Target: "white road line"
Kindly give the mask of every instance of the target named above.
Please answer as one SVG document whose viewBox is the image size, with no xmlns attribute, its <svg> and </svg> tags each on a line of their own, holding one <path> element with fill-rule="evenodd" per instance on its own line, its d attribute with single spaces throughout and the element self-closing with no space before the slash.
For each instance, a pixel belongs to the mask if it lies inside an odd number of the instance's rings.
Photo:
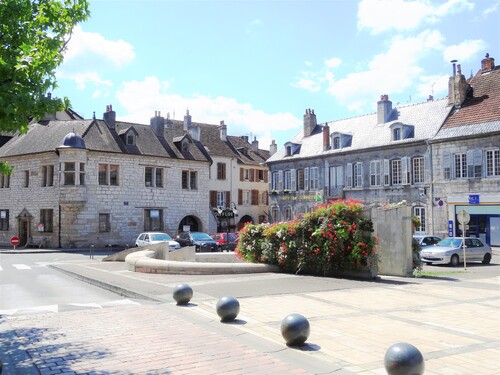
<svg viewBox="0 0 500 375">
<path fill-rule="evenodd" d="M 3 269 L 0 265 L 0 271 L 4 270 Z"/>
<path fill-rule="evenodd" d="M 24 264 L 13 264 L 13 268 L 14 267 L 19 270 L 27 270 L 31 269 L 31 267 Z"/>
</svg>

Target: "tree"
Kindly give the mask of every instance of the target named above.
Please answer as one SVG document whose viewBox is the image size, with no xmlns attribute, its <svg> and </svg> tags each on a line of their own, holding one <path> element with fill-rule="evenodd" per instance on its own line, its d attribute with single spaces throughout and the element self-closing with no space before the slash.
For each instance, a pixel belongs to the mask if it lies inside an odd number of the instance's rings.
<svg viewBox="0 0 500 375">
<path fill-rule="evenodd" d="M 0 132 L 26 131 L 30 120 L 43 118 L 47 114 L 68 108 L 70 101 L 66 98 L 57 98 L 47 94 L 56 89 L 55 69 L 62 63 L 64 52 L 70 39 L 72 31 L 75 25 L 87 19 L 90 15 L 88 0 L 0 0 Z M 5 163 L 0 163 L 0 172 L 8 173 L 10 169 Z"/>
</svg>

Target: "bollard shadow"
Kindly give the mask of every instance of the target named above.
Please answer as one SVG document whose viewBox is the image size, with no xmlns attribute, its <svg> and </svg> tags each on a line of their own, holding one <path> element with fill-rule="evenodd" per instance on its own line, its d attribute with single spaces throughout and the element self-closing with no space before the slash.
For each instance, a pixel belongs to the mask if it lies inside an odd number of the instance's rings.
<svg viewBox="0 0 500 375">
<path fill-rule="evenodd" d="M 247 321 L 240 319 L 233 319 L 235 320 L 226 321 L 222 321 L 221 319 L 221 323 L 232 325 L 243 325 L 247 324 Z"/>
<path fill-rule="evenodd" d="M 176 306 L 182 307 L 193 308 L 191 307 L 196 307 L 199 305 L 194 303 L 193 303 L 189 302 L 191 303 L 184 303 L 182 304 L 176 303 Z"/>
<path fill-rule="evenodd" d="M 311 343 L 307 343 L 307 342 L 302 344 L 296 345 L 290 345 L 286 344 L 288 348 L 289 348 L 306 352 L 313 352 L 320 351 L 321 349 L 321 347 L 319 345 Z"/>
</svg>

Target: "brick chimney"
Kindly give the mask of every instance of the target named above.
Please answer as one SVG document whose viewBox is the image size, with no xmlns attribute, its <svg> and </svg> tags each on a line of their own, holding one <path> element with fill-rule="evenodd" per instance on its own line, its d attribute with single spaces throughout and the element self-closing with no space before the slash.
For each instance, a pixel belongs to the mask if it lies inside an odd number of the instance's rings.
<svg viewBox="0 0 500 375">
<path fill-rule="evenodd" d="M 198 141 L 199 142 L 201 138 L 201 130 L 199 126 L 197 125 L 191 125 L 190 127 L 189 125 L 188 131 L 189 135 L 193 138 L 194 141 Z"/>
<path fill-rule="evenodd" d="M 254 139 L 251 144 L 252 145 L 252 149 L 254 152 L 258 152 L 259 148 L 259 143 L 256 139 L 256 137 L 254 137 Z"/>
<path fill-rule="evenodd" d="M 165 120 L 161 115 L 160 111 L 155 111 L 155 116 L 150 119 L 150 125 L 153 131 L 157 137 L 164 137 Z"/>
<path fill-rule="evenodd" d="M 186 133 L 191 125 L 191 117 L 189 113 L 189 109 L 186 110 L 186 115 L 184 117 L 183 129 Z"/>
<path fill-rule="evenodd" d="M 494 69 L 495 68 L 494 59 L 489 57 L 489 53 L 487 53 L 485 57 L 481 62 L 481 65 L 482 73 L 490 71 Z"/>
<path fill-rule="evenodd" d="M 323 127 L 323 150 L 325 151 L 330 149 L 330 129 L 328 124 L 326 122 L 325 125 Z"/>
<path fill-rule="evenodd" d="M 311 135 L 317 125 L 317 121 L 316 116 L 314 113 L 314 110 L 308 109 L 306 109 L 306 113 L 304 115 L 303 136 L 306 137 Z"/>
<path fill-rule="evenodd" d="M 392 110 L 392 103 L 389 99 L 388 95 L 384 94 L 380 96 L 380 101 L 377 102 L 377 124 L 383 124 L 389 121 L 390 116 L 391 118 Z"/>
<path fill-rule="evenodd" d="M 461 72 L 461 68 L 460 64 L 456 65 L 456 59 L 451 61 L 453 68 L 453 75 L 449 78 L 448 89 L 448 105 L 453 105 L 457 108 L 460 108 L 462 104 L 465 99 L 467 92 L 470 87 L 466 80 L 464 75 Z"/>
<path fill-rule="evenodd" d="M 223 120 L 221 121 L 220 122 L 219 130 L 220 132 L 220 137 L 221 141 L 226 142 L 227 140 L 227 127 L 224 122 Z"/>
<path fill-rule="evenodd" d="M 270 149 L 270 154 L 271 156 L 277 152 L 277 144 L 276 144 L 274 139 L 273 138 L 269 151 Z"/>
<path fill-rule="evenodd" d="M 111 104 L 106 106 L 106 111 L 103 115 L 103 119 L 106 123 L 109 129 L 114 129 L 116 128 L 116 112 L 112 110 L 112 106 Z"/>
</svg>

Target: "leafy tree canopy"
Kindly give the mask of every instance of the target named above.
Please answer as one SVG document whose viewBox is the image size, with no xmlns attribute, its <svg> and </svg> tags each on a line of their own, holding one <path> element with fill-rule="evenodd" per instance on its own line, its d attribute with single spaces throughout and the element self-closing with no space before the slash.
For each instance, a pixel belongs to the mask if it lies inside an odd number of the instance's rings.
<svg viewBox="0 0 500 375">
<path fill-rule="evenodd" d="M 69 102 L 67 98 L 56 98 L 46 94 L 53 91 L 56 87 L 55 70 L 63 60 L 63 55 L 72 32 L 74 26 L 78 23 L 87 19 L 90 14 L 87 0 L 0 0 L 0 132 L 26 131 L 30 120 L 43 118 L 47 113 L 51 113 L 68 108 Z M 0 163 L 0 172 L 8 172 L 9 168 L 4 163 Z"/>
</svg>

